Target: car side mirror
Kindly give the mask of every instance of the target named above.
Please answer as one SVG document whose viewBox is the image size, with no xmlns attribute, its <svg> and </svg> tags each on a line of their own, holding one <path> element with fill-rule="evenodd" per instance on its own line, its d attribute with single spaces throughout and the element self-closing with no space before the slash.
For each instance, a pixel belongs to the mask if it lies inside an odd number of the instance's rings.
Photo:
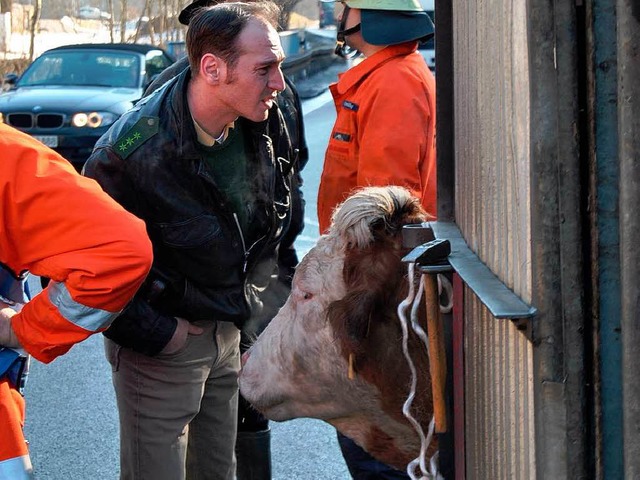
<svg viewBox="0 0 640 480">
<path fill-rule="evenodd" d="M 14 88 L 19 78 L 20 77 L 16 74 L 14 73 L 10 73 L 5 75 L 2 83 L 2 90 L 8 90 Z"/>
</svg>

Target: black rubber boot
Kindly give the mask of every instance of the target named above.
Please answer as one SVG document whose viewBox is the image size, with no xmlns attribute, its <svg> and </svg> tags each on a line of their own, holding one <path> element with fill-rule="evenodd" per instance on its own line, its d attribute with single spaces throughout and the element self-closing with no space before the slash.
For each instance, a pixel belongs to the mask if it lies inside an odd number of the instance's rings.
<svg viewBox="0 0 640 480">
<path fill-rule="evenodd" d="M 270 442 L 271 438 L 270 429 L 255 432 L 247 431 L 241 431 L 237 432 L 236 448 L 237 465 L 236 480 L 271 480 L 271 457 Z"/>
</svg>

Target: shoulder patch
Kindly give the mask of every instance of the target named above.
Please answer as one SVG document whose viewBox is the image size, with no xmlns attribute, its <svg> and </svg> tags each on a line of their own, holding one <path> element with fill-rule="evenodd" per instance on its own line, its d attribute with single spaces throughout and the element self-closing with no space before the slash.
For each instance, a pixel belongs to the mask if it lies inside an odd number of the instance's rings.
<svg viewBox="0 0 640 480">
<path fill-rule="evenodd" d="M 125 159 L 135 151 L 139 147 L 157 133 L 159 129 L 159 119 L 156 117 L 141 117 L 132 127 L 118 138 L 115 144 L 115 148 L 118 154 L 124 159 Z"/>
</svg>

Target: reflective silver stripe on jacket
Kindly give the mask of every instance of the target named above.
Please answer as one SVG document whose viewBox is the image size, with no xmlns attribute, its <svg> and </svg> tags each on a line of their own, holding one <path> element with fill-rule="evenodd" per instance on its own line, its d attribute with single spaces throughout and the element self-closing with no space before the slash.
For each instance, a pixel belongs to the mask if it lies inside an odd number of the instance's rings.
<svg viewBox="0 0 640 480">
<path fill-rule="evenodd" d="M 2 461 L 0 461 L 0 479 L 23 480 L 28 480 L 32 479 L 32 466 L 29 455 L 26 455 L 17 457 Z"/>
<path fill-rule="evenodd" d="M 86 330 L 95 332 L 110 325 L 120 312 L 114 313 L 99 309 L 89 307 L 75 301 L 63 283 L 51 281 L 48 288 L 48 292 L 49 298 L 53 305 L 56 306 L 63 317 L 72 323 Z"/>
</svg>

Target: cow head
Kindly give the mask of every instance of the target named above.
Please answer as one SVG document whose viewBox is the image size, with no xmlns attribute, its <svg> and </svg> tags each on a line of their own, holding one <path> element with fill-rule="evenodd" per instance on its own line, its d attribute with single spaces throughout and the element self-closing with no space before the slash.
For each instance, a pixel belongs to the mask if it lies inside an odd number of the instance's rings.
<svg viewBox="0 0 640 480">
<path fill-rule="evenodd" d="M 286 303 L 243 358 L 243 368 L 240 377 L 240 389 L 243 396 L 270 419 L 281 421 L 299 417 L 319 418 L 330 423 L 381 461 L 402 469 L 420 453 L 420 439 L 403 414 L 402 407 L 409 393 L 410 371 L 402 351 L 402 331 L 396 310 L 408 293 L 407 267 L 400 261 L 404 254 L 401 235 L 403 225 L 423 222 L 426 218 L 418 200 L 401 187 L 370 187 L 361 190 L 346 200 L 334 213 L 330 230 L 302 260 L 294 275 L 292 292 Z M 418 390 L 411 412 L 425 429 L 431 419 L 433 410 L 426 347 L 416 336 L 410 333 L 408 345 L 418 372 Z"/>
</svg>

